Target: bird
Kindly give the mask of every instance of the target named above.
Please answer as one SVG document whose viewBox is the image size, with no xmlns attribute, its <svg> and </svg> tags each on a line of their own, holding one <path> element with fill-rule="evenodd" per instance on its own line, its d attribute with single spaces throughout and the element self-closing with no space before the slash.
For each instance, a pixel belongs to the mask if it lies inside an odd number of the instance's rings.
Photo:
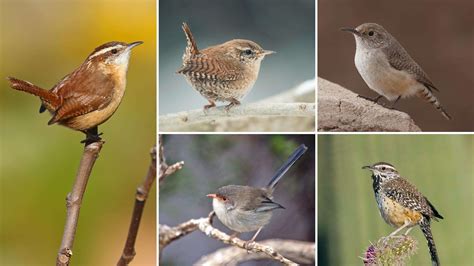
<svg viewBox="0 0 474 266">
<path fill-rule="evenodd" d="M 47 125 L 58 124 L 85 133 L 87 138 L 81 142 L 86 144 L 102 140 L 98 131 L 98 126 L 108 120 L 119 107 L 126 89 L 126 77 L 132 48 L 142 44 L 142 41 L 128 43 L 113 41 L 99 46 L 92 52 L 80 66 L 62 79 L 51 89 L 47 90 L 26 81 L 12 77 L 8 77 L 11 88 L 29 93 L 40 98 L 41 102 L 40 113 L 47 110 L 53 115 Z"/>
<path fill-rule="evenodd" d="M 211 198 L 214 212 L 220 221 L 227 227 L 237 233 L 249 232 L 256 231 L 252 238 L 246 244 L 253 242 L 265 225 L 269 223 L 272 216 L 272 211 L 278 209 L 285 209 L 282 205 L 273 201 L 273 193 L 276 186 L 282 177 L 299 158 L 306 152 L 307 147 L 302 143 L 289 157 L 285 163 L 278 169 L 266 187 L 261 188 L 248 186 L 234 185 L 229 185 L 221 187 L 213 194 L 206 195 Z"/>
<path fill-rule="evenodd" d="M 419 225 L 427 241 L 432 263 L 433 266 L 440 265 L 439 259 L 435 243 L 431 229 L 431 220 L 443 219 L 443 216 L 437 211 L 433 205 L 417 188 L 402 177 L 393 165 L 385 162 L 379 162 L 372 165 L 362 167 L 362 169 L 367 169 L 372 172 L 373 188 L 375 194 L 375 198 L 381 215 L 385 222 L 397 228 L 389 236 L 394 236 L 402 230 L 406 228 L 405 236 L 409 233 L 414 226 Z"/>
<path fill-rule="evenodd" d="M 355 28 L 341 28 L 342 31 L 348 31 L 354 35 L 356 42 L 355 64 L 359 73 L 370 89 L 374 90 L 380 95 L 373 99 L 365 97 L 360 97 L 376 102 L 383 96 L 390 101 L 394 101 L 391 107 L 392 109 L 401 98 L 407 98 L 415 95 L 426 100 L 434 106 L 448 121 L 451 117 L 442 106 L 438 99 L 433 94 L 434 91 L 439 91 L 428 76 L 423 70 L 412 58 L 399 42 L 386 30 L 381 25 L 374 23 L 365 23 Z"/>
<path fill-rule="evenodd" d="M 200 50 L 198 48 L 192 33 L 187 23 L 183 23 L 182 28 L 185 34 L 187 41 L 187 45 L 182 58 L 183 62 L 177 73 L 184 75 L 189 84 L 205 98 L 208 100 L 209 104 L 204 106 L 204 111 L 216 106 L 216 101 L 229 103 L 225 108 L 227 111 L 234 106 L 240 105 L 240 101 L 252 88 L 258 77 L 261 63 L 265 56 L 275 53 L 274 51 L 265 50 L 259 45 L 253 41 L 241 39 L 235 39 Z"/>
</svg>

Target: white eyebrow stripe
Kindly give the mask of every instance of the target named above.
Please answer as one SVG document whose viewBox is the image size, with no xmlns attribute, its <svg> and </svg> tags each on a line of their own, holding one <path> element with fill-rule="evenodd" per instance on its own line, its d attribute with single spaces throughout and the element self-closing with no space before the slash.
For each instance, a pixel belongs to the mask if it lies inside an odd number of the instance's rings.
<svg viewBox="0 0 474 266">
<path fill-rule="evenodd" d="M 89 59 L 90 59 L 105 53 L 114 49 L 117 49 L 124 46 L 119 44 L 111 47 L 105 48 L 104 48 L 98 51 L 90 56 L 89 55 Z"/>
<path fill-rule="evenodd" d="M 379 167 L 383 167 L 382 166 L 386 168 L 389 168 L 395 170 L 395 168 L 393 166 L 385 164 L 381 164 L 380 166 L 379 164 Z"/>
</svg>

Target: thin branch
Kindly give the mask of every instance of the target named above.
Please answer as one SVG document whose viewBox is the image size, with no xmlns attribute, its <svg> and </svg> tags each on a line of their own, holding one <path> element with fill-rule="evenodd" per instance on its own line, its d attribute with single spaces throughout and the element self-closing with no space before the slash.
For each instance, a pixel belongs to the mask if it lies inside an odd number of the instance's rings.
<svg viewBox="0 0 474 266">
<path fill-rule="evenodd" d="M 159 172 L 159 181 L 160 183 L 168 176 L 183 168 L 184 163 L 183 161 L 177 162 L 173 164 L 170 166 L 166 163 L 166 159 L 164 153 L 164 149 L 163 144 L 162 137 L 160 134 L 159 139 L 159 167 L 160 165 Z"/>
<path fill-rule="evenodd" d="M 72 190 L 67 196 L 66 202 L 67 210 L 67 215 L 61 245 L 57 256 L 56 265 L 69 265 L 70 259 L 72 255 L 72 249 L 77 227 L 80 209 L 82 202 L 83 196 L 85 192 L 88 180 L 95 162 L 99 154 L 104 142 L 98 141 L 99 142 L 86 143 Z"/>
<path fill-rule="evenodd" d="M 211 225 L 214 212 L 211 212 L 208 217 L 196 219 L 192 219 L 177 226 L 173 227 L 169 227 L 165 225 L 159 225 L 159 234 L 160 252 L 169 244 L 173 241 L 178 239 L 196 230 L 199 230 L 208 236 L 227 244 L 240 248 L 248 252 L 265 254 L 266 257 L 280 262 L 286 265 L 297 265 L 296 263 L 286 258 L 276 251 L 273 247 L 261 244 L 256 242 L 248 243 L 236 237 L 232 237 L 215 228 Z"/>
<path fill-rule="evenodd" d="M 287 258 L 299 264 L 309 264 L 314 265 L 315 261 L 315 242 L 309 242 L 293 240 L 275 239 L 270 239 L 259 242 L 262 245 L 274 247 L 275 250 Z M 267 259 L 266 255 L 262 253 L 250 253 L 240 248 L 231 246 L 219 249 L 210 254 L 204 256 L 194 265 L 204 265 L 208 266 L 215 265 L 223 265 L 230 266 L 239 265 L 245 261 Z"/>
<path fill-rule="evenodd" d="M 135 203 L 128 234 L 124 249 L 122 254 L 117 264 L 117 265 L 121 266 L 128 265 L 133 259 L 136 253 L 135 250 L 135 244 L 138 232 L 139 227 L 145 204 L 150 190 L 156 178 L 156 145 L 151 150 L 150 154 L 151 156 L 151 161 L 148 170 L 148 172 L 143 182 L 137 189 L 135 199 Z"/>
</svg>

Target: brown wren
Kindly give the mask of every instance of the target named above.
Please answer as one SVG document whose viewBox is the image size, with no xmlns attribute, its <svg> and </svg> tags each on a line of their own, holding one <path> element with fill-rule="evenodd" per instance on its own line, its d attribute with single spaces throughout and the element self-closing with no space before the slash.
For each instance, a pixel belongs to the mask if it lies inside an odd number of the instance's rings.
<svg viewBox="0 0 474 266">
<path fill-rule="evenodd" d="M 208 100 L 209 104 L 204 106 L 204 110 L 216 106 L 215 101 L 230 102 L 225 108 L 227 110 L 236 105 L 240 105 L 240 100 L 250 91 L 258 77 L 261 62 L 265 56 L 276 52 L 265 50 L 254 41 L 240 39 L 236 39 L 201 50 L 198 49 L 195 41 L 190 29 L 186 23 L 183 23 L 182 28 L 186 36 L 187 42 L 187 46 L 183 58 L 183 66 L 176 72 L 184 75 L 193 88 Z"/>
<path fill-rule="evenodd" d="M 115 41 L 106 43 L 96 48 L 79 67 L 65 77 L 50 90 L 43 89 L 29 82 L 10 77 L 8 79 L 12 88 L 17 90 L 24 91 L 39 97 L 42 103 L 39 112 L 41 113 L 47 110 L 54 116 L 49 120 L 48 125 L 57 123 L 75 130 L 81 131 L 85 133 L 87 138 L 81 142 L 86 144 L 101 140 L 98 133 L 98 126 L 108 120 L 114 113 L 120 104 L 126 88 L 126 75 L 132 48 L 144 42 L 138 41 L 129 44 Z"/>
</svg>

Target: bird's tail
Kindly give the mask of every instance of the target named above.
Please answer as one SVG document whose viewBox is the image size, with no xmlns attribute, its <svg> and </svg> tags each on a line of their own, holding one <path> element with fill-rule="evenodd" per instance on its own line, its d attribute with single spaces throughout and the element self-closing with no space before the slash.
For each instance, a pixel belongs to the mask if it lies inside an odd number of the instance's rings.
<svg viewBox="0 0 474 266">
<path fill-rule="evenodd" d="M 186 36 L 187 42 L 186 50 L 183 56 L 183 61 L 186 61 L 190 56 L 194 55 L 199 54 L 199 50 L 198 49 L 195 41 L 191 31 L 189 27 L 186 22 L 183 22 L 182 27 L 183 30 Z"/>
<path fill-rule="evenodd" d="M 304 144 L 301 144 L 289 157 L 287 160 L 276 172 L 267 186 L 267 188 L 273 190 L 279 181 L 283 176 L 298 159 L 306 152 L 307 148 Z"/>
<path fill-rule="evenodd" d="M 447 120 L 451 120 L 451 117 L 445 110 L 441 105 L 441 104 L 437 98 L 434 95 L 428 88 L 424 87 L 424 89 L 418 93 L 418 96 L 424 99 L 433 105 Z"/>
<path fill-rule="evenodd" d="M 10 83 L 10 87 L 17 90 L 26 92 L 39 97 L 43 102 L 44 103 L 53 107 L 53 109 L 61 104 L 61 98 L 57 95 L 56 94 L 49 91 L 41 88 L 29 82 L 17 79 L 12 77 L 7 78 Z"/>
<path fill-rule="evenodd" d="M 427 241 L 430 253 L 432 264 L 434 266 L 439 266 L 440 264 L 434 240 L 432 235 L 431 228 L 429 222 L 428 222 L 420 225 L 422 231 Z"/>
</svg>

